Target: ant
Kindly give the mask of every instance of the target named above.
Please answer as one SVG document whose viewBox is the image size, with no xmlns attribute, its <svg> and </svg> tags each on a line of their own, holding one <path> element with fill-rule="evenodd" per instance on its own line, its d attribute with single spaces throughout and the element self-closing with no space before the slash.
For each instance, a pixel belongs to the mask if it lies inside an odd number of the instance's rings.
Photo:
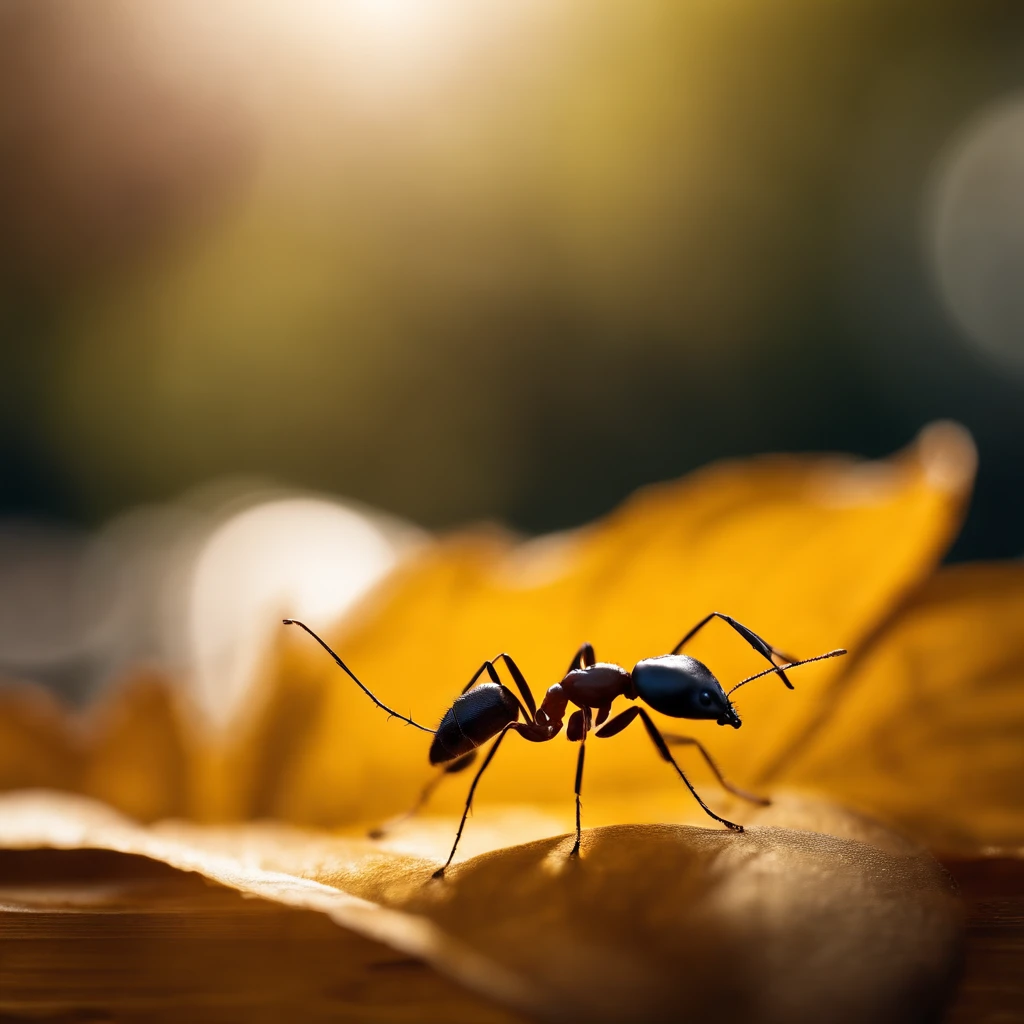
<svg viewBox="0 0 1024 1024">
<path fill-rule="evenodd" d="M 477 747 L 497 736 L 473 779 L 450 855 L 433 877 L 441 878 L 455 856 L 479 781 L 510 730 L 535 743 L 550 741 L 561 731 L 569 703 L 578 707 L 568 716 L 566 739 L 580 744 L 575 778 L 576 830 L 571 856 L 578 855 L 581 841 L 581 796 L 586 737 L 593 728 L 597 738 L 615 737 L 639 717 L 661 757 L 669 762 L 704 811 L 732 831 L 742 832 L 744 827 L 719 816 L 705 803 L 673 757 L 669 745 L 695 747 L 725 789 L 753 803 L 767 805 L 771 801 L 744 791 L 726 781 L 703 745 L 692 737 L 661 733 L 644 707 L 635 704 L 609 720 L 612 702 L 618 697 L 641 702 L 672 718 L 709 720 L 738 729 L 742 723 L 729 697 L 737 689 L 763 676 L 777 674 L 789 690 L 793 688 L 785 670 L 848 653 L 840 648 L 803 661 L 787 656 L 731 616 L 713 611 L 692 628 L 668 654 L 641 660 L 629 671 L 615 664 L 597 662 L 592 644 L 584 643 L 575 654 L 562 680 L 548 689 L 538 709 L 527 680 L 511 656 L 505 653 L 483 662 L 445 714 L 435 731 L 387 707 L 373 695 L 323 639 L 299 620 L 284 619 L 284 625 L 297 625 L 311 635 L 377 706 L 411 726 L 434 735 L 429 754 L 430 765 L 443 766 L 440 774 L 427 785 L 407 817 L 419 811 L 444 774 L 462 771 L 475 760 Z M 705 664 L 679 651 L 702 629 L 716 618 L 728 624 L 758 653 L 769 661 L 770 667 L 738 682 L 727 693 Z M 495 667 L 503 661 L 521 697 L 502 683 Z M 478 682 L 485 673 L 489 681 Z"/>
</svg>

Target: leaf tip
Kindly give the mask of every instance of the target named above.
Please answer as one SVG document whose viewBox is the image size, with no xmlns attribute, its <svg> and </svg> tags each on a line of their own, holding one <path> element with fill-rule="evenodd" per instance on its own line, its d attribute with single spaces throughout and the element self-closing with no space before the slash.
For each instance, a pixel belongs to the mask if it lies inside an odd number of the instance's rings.
<svg viewBox="0 0 1024 1024">
<path fill-rule="evenodd" d="M 927 480 L 935 488 L 944 491 L 954 493 L 969 489 L 974 478 L 977 465 L 977 450 L 971 433 L 962 425 L 952 420 L 940 420 L 926 426 L 919 434 L 916 445 L 921 465 Z"/>
</svg>

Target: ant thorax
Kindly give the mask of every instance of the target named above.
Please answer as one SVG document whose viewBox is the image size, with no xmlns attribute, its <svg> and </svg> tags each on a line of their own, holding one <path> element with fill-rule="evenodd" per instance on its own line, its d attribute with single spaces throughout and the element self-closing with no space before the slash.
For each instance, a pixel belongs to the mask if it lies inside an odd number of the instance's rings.
<svg viewBox="0 0 1024 1024">
<path fill-rule="evenodd" d="M 635 692 L 630 674 L 620 666 L 607 663 L 598 663 L 591 666 L 572 670 L 558 683 L 548 689 L 537 713 L 536 721 L 553 735 L 561 729 L 567 707 L 570 702 L 581 708 L 601 709 L 609 707 L 616 697 L 623 696 L 633 699 Z"/>
<path fill-rule="evenodd" d="M 607 707 L 619 696 L 631 697 L 636 694 L 630 673 L 619 665 L 599 662 L 591 666 L 570 671 L 562 680 L 561 687 L 569 701 L 580 707 L 599 708 Z"/>
</svg>

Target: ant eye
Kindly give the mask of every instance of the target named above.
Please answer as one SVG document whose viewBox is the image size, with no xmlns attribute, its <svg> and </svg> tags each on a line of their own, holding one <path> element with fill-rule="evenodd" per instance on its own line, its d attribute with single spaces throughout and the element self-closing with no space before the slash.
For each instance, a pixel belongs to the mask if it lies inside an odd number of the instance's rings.
<svg viewBox="0 0 1024 1024">
<path fill-rule="evenodd" d="M 702 690 L 699 696 L 699 701 L 702 706 L 706 707 L 710 707 L 712 703 L 712 698 L 711 693 L 707 690 Z"/>
</svg>

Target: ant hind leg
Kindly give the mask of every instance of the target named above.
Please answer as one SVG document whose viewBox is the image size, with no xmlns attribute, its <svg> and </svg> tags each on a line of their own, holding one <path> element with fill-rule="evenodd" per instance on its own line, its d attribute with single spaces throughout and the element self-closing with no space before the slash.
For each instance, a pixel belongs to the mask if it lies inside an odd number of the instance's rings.
<svg viewBox="0 0 1024 1024">
<path fill-rule="evenodd" d="M 501 731 L 485 757 L 473 780 L 471 785 L 452 849 L 444 865 L 433 873 L 433 878 L 442 878 L 455 855 L 467 819 L 472 805 L 474 794 L 481 777 L 491 762 L 503 740 L 511 729 L 518 731 L 523 727 L 519 723 L 513 722 L 505 726 Z"/>
<path fill-rule="evenodd" d="M 421 811 L 437 788 L 447 775 L 461 772 L 470 766 L 476 759 L 477 752 L 473 750 L 440 769 L 425 785 L 414 803 L 407 811 L 395 816 L 367 832 L 370 839 L 381 839 L 394 829 L 398 825 L 415 816 Z"/>
<path fill-rule="evenodd" d="M 476 684 L 482 674 L 486 672 L 491 682 L 497 685 L 502 685 L 495 667 L 498 661 L 503 661 L 521 695 L 523 703 L 522 708 L 529 722 L 535 721 L 537 708 L 534 696 L 522 672 L 514 660 L 506 653 L 502 653 L 491 659 L 485 661 L 471 678 L 461 692 L 465 694 Z"/>
</svg>

